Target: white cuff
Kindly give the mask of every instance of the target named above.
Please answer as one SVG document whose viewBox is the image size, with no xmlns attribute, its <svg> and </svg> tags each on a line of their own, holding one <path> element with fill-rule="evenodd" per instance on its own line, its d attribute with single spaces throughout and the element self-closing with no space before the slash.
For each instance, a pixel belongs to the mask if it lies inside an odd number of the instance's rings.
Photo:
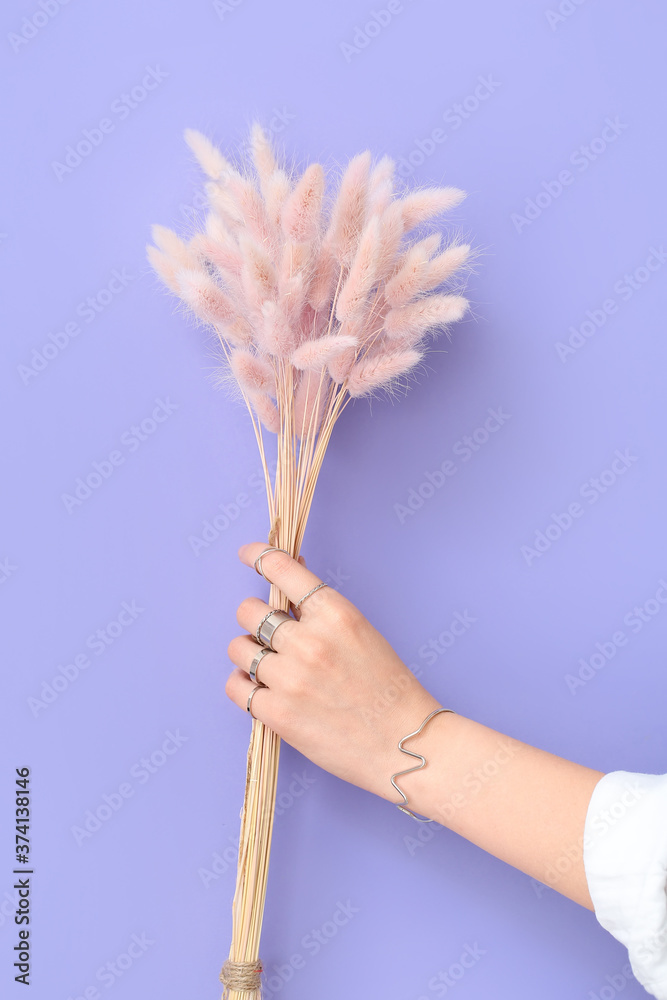
<svg viewBox="0 0 667 1000">
<path fill-rule="evenodd" d="M 634 975 L 644 988 L 660 1000 L 667 1000 L 667 774 L 661 775 L 614 771 L 603 776 L 594 789 L 586 816 L 583 846 L 583 859 L 589 890 L 598 922 L 627 948 Z"/>
</svg>

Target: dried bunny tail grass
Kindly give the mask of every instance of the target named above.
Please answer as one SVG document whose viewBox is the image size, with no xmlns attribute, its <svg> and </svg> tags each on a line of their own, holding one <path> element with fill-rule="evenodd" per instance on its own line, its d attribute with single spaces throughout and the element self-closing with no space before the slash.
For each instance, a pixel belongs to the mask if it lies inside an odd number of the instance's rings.
<svg viewBox="0 0 667 1000">
<path fill-rule="evenodd" d="M 263 187 L 267 218 L 271 226 L 277 231 L 279 230 L 283 207 L 292 190 L 292 182 L 288 174 L 282 169 L 276 169 Z"/>
<path fill-rule="evenodd" d="M 286 320 L 293 332 L 296 344 L 300 342 L 303 330 L 301 320 L 304 307 L 306 303 L 307 282 L 303 272 L 297 272 L 280 284 L 279 303 Z"/>
<path fill-rule="evenodd" d="M 421 247 L 429 258 L 433 258 L 433 256 L 440 249 L 442 242 L 442 234 L 439 232 L 433 232 L 414 245 Z"/>
<path fill-rule="evenodd" d="M 201 262 L 195 250 L 183 241 L 169 228 L 155 224 L 152 228 L 152 235 L 155 245 L 147 245 L 146 250 L 148 261 L 153 269 L 163 282 L 170 290 L 179 295 L 180 291 L 178 273 L 184 269 L 205 273 Z"/>
<path fill-rule="evenodd" d="M 151 234 L 155 245 L 179 267 L 197 267 L 197 258 L 190 248 L 190 245 L 185 242 L 172 230 L 167 227 L 156 224 L 151 227 Z"/>
<path fill-rule="evenodd" d="M 366 302 L 364 309 L 356 315 L 341 322 L 336 332 L 336 336 L 348 336 L 353 338 L 356 344 L 362 345 L 372 333 L 375 328 L 379 329 L 377 322 L 377 310 L 382 301 L 381 291 L 377 291 L 375 300 Z"/>
<path fill-rule="evenodd" d="M 232 371 L 242 389 L 248 393 L 258 393 L 275 395 L 276 388 L 275 369 L 266 358 L 252 351 L 240 349 L 232 351 L 229 357 L 229 363 Z"/>
<path fill-rule="evenodd" d="M 370 293 L 377 279 L 378 263 L 380 255 L 380 230 L 378 218 L 373 216 L 366 226 L 361 236 L 357 250 L 348 275 L 337 298 L 336 315 L 339 321 L 353 318 L 363 311 Z"/>
<path fill-rule="evenodd" d="M 346 382 L 347 391 L 352 398 L 357 398 L 371 394 L 378 390 L 391 388 L 392 384 L 400 377 L 411 371 L 422 360 L 422 353 L 413 349 L 399 351 L 361 358 L 352 368 Z"/>
<path fill-rule="evenodd" d="M 205 135 L 194 129 L 185 129 L 184 138 L 204 172 L 215 181 L 222 173 L 230 168 L 230 164 L 220 151 Z"/>
<path fill-rule="evenodd" d="M 223 223 L 231 232 L 236 233 L 244 223 L 242 212 L 227 182 L 208 181 L 205 186 L 210 206 L 214 213 L 219 215 Z M 227 176 L 226 172 L 223 177 Z"/>
<path fill-rule="evenodd" d="M 146 245 L 146 252 L 149 263 L 162 282 L 175 294 L 180 295 L 180 287 L 178 278 L 179 268 L 168 255 L 157 249 L 154 245 Z"/>
<path fill-rule="evenodd" d="M 255 334 L 258 345 L 261 351 L 274 357 L 285 358 L 289 357 L 299 345 L 300 335 L 300 330 L 290 322 L 285 313 L 283 303 L 267 299 L 262 305 L 258 318 Z"/>
<path fill-rule="evenodd" d="M 192 269 L 184 269 L 179 271 L 177 275 L 179 294 L 182 299 L 200 319 L 210 324 L 231 323 L 237 318 L 237 312 L 231 300 L 210 277 Z"/>
<path fill-rule="evenodd" d="M 315 162 L 307 168 L 285 201 L 281 212 L 282 229 L 287 238 L 296 243 L 309 243 L 319 236 L 325 186 L 325 175 L 323 167 Z"/>
<path fill-rule="evenodd" d="M 252 327 L 244 317 L 240 316 L 230 322 L 214 324 L 216 331 L 221 342 L 226 345 L 239 348 L 248 347 L 252 345 L 254 341 L 254 331 Z"/>
<path fill-rule="evenodd" d="M 313 245 L 308 242 L 293 242 L 288 240 L 284 243 L 278 267 L 278 284 L 280 289 L 288 288 L 291 278 L 297 273 L 302 273 L 309 277 L 312 270 L 313 258 Z"/>
<path fill-rule="evenodd" d="M 207 213 L 205 220 L 205 234 L 221 246 L 234 248 L 238 247 L 236 233 L 239 226 L 235 223 L 230 227 L 225 219 L 217 211 L 213 210 Z"/>
<path fill-rule="evenodd" d="M 357 348 L 350 346 L 330 360 L 327 366 L 329 376 L 335 384 L 343 384 L 348 377 L 357 358 Z"/>
<path fill-rule="evenodd" d="M 459 205 L 467 197 L 466 192 L 454 187 L 445 187 L 441 188 L 426 188 L 409 193 L 399 200 L 405 232 L 408 232 L 427 221 Z"/>
<path fill-rule="evenodd" d="M 399 259 L 400 265 L 386 284 L 384 290 L 385 297 L 389 305 L 393 308 L 403 307 L 423 291 L 428 277 L 430 257 L 434 247 L 432 238 L 430 237 L 409 248 Z"/>
<path fill-rule="evenodd" d="M 370 214 L 378 215 L 382 214 L 392 201 L 394 194 L 394 185 L 395 163 L 393 159 L 384 155 L 371 172 L 369 184 L 369 210 Z"/>
<path fill-rule="evenodd" d="M 228 200 L 235 205 L 237 214 L 243 227 L 260 242 L 267 244 L 274 239 L 275 234 L 272 230 L 262 197 L 251 180 L 233 171 L 227 171 L 220 179 L 218 186 L 223 198 Z"/>
<path fill-rule="evenodd" d="M 218 271 L 225 282 L 238 279 L 241 273 L 243 264 L 243 257 L 237 245 L 215 239 L 207 233 L 199 233 L 190 242 L 189 247 L 196 254 L 200 260 L 210 262 Z"/>
<path fill-rule="evenodd" d="M 464 194 L 453 188 L 435 188 L 398 194 L 394 162 L 387 156 L 372 166 L 370 151 L 355 156 L 343 171 L 337 191 L 328 192 L 322 167 L 315 163 L 301 173 L 275 153 L 274 143 L 257 122 L 250 130 L 250 154 L 237 170 L 203 135 L 189 130 L 185 137 L 207 176 L 210 205 L 204 233 L 185 243 L 167 231 L 158 231 L 148 257 L 160 276 L 217 333 L 227 362 L 222 376 L 247 405 L 259 449 L 267 493 L 270 526 L 268 542 L 299 555 L 317 481 L 335 422 L 351 398 L 399 388 L 423 357 L 421 342 L 428 330 L 460 318 L 469 303 L 459 295 L 424 295 L 468 263 L 462 247 L 442 249 L 435 234 L 408 248 L 410 231 L 459 203 Z M 258 993 L 259 953 L 276 799 L 280 737 L 258 720 L 253 720 L 248 755 L 237 874 L 232 911 L 232 941 L 223 976 L 227 1000 L 253 1000 Z M 270 469 L 265 447 L 267 433 L 276 434 L 277 464 L 275 474 Z M 269 606 L 289 610 L 289 599 L 272 585 Z"/>
<path fill-rule="evenodd" d="M 242 262 L 241 273 L 241 283 L 246 303 L 251 310 L 261 310 L 263 302 L 277 298 L 278 287 L 276 271 L 272 261 L 262 246 L 257 244 L 248 234 L 241 232 L 239 236 L 239 249 Z"/>
<path fill-rule="evenodd" d="M 395 199 L 381 215 L 379 221 L 379 241 L 378 278 L 385 281 L 395 268 L 397 255 L 405 232 L 401 202 Z"/>
<path fill-rule="evenodd" d="M 314 371 L 319 371 L 344 353 L 350 350 L 354 351 L 357 342 L 352 336 L 340 335 L 328 335 L 313 341 L 306 341 L 297 348 L 290 358 L 292 364 L 297 370 Z"/>
<path fill-rule="evenodd" d="M 277 434 L 280 430 L 280 419 L 279 412 L 273 399 L 267 393 L 258 393 L 249 395 L 249 402 L 265 428 L 271 433 Z"/>
<path fill-rule="evenodd" d="M 440 254 L 432 259 L 427 268 L 427 275 L 424 290 L 429 291 L 448 281 L 451 277 L 471 262 L 474 256 L 474 252 L 469 244 L 462 243 L 449 246 Z"/>
<path fill-rule="evenodd" d="M 261 190 L 265 195 L 265 187 L 269 179 L 278 167 L 275 154 L 269 139 L 259 122 L 254 122 L 251 128 L 250 139 L 251 155 L 260 185 Z"/>
<path fill-rule="evenodd" d="M 313 341 L 322 337 L 328 333 L 329 325 L 329 317 L 323 312 L 317 312 L 306 302 L 303 308 L 300 318 L 300 334 L 299 339 L 300 343 L 306 340 Z"/>
<path fill-rule="evenodd" d="M 368 190 L 371 153 L 367 150 L 351 159 L 342 177 L 337 196 L 332 211 L 330 224 L 326 237 L 327 242 L 335 259 L 341 264 L 349 266 L 365 223 L 368 203 Z"/>
<path fill-rule="evenodd" d="M 341 271 L 341 267 L 333 255 L 327 243 L 323 243 L 320 248 L 315 258 L 308 291 L 308 303 L 315 311 L 322 311 L 330 306 Z"/>
<path fill-rule="evenodd" d="M 460 320 L 468 310 L 469 301 L 460 295 L 432 295 L 400 308 L 388 311 L 384 320 L 384 331 L 389 341 L 400 338 L 403 344 L 410 338 L 415 338 L 414 343 L 423 334 L 430 329 Z"/>
</svg>

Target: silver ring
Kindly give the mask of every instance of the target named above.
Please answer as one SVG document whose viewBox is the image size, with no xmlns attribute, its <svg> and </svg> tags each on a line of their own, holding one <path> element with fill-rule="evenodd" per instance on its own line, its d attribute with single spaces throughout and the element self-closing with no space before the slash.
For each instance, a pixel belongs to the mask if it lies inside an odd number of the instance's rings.
<svg viewBox="0 0 667 1000">
<path fill-rule="evenodd" d="M 253 659 L 249 669 L 249 675 L 251 680 L 255 683 L 263 683 L 257 679 L 257 670 L 261 661 L 265 655 L 271 653 L 270 649 L 263 646 Z"/>
<path fill-rule="evenodd" d="M 321 582 L 306 593 L 297 603 L 293 605 L 294 609 L 298 609 L 305 600 L 317 591 L 322 588 L 328 586 L 328 584 L 324 582 Z"/>
<path fill-rule="evenodd" d="M 267 582 L 271 582 L 266 578 L 262 568 L 262 557 L 270 552 L 279 551 L 291 556 L 291 553 L 284 549 L 270 545 L 259 554 L 254 563 L 254 568 Z"/>
<path fill-rule="evenodd" d="M 255 634 L 255 641 L 261 645 L 260 632 L 262 626 L 270 616 L 270 615 L 274 613 L 273 610 L 265 615 L 261 620 L 258 625 Z"/>
<path fill-rule="evenodd" d="M 247 702 L 247 711 L 251 714 L 253 718 L 257 718 L 253 714 L 251 709 L 251 705 L 254 694 L 255 695 L 256 691 L 265 686 L 258 683 L 252 690 L 249 695 Z"/>
<path fill-rule="evenodd" d="M 257 641 L 262 645 L 275 652 L 272 642 L 273 635 L 278 628 L 287 621 L 295 621 L 289 614 L 281 610 L 273 610 L 263 618 L 258 627 L 256 634 Z M 274 621 L 270 620 L 273 618 L 277 619 Z"/>
</svg>

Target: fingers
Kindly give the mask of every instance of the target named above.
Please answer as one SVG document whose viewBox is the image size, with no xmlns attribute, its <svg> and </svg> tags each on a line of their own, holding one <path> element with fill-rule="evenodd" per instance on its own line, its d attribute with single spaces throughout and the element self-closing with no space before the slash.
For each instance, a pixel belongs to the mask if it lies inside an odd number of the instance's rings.
<svg viewBox="0 0 667 1000">
<path fill-rule="evenodd" d="M 229 698 L 237 705 L 245 711 L 250 694 L 257 686 L 244 671 L 237 667 L 230 675 L 227 681 L 225 690 Z M 273 717 L 271 710 L 271 701 L 272 695 L 268 687 L 259 687 L 252 698 L 250 713 L 253 717 L 273 728 L 271 724 Z"/>
<path fill-rule="evenodd" d="M 322 581 L 304 565 L 283 551 L 268 551 L 262 557 L 261 562 L 263 573 L 267 580 L 275 584 L 289 599 L 293 603 L 297 603 L 305 594 Z M 262 552 L 267 549 L 266 543 L 252 543 L 239 548 L 239 558 L 247 565 L 252 567 L 255 561 Z M 322 593 L 327 593 L 328 588 L 324 588 Z"/>
<path fill-rule="evenodd" d="M 259 599 L 251 596 L 242 602 L 237 610 L 237 620 L 240 626 L 248 631 L 254 639 L 260 622 L 275 609 Z M 289 634 L 298 624 L 293 618 L 276 627 L 271 638 L 271 646 L 276 652 L 285 647 L 285 640 L 289 641 Z"/>
<path fill-rule="evenodd" d="M 260 646 L 249 636 L 237 636 L 229 643 L 228 654 L 231 661 L 247 674 L 255 658 L 261 653 L 263 654 L 256 668 L 256 682 L 271 686 L 271 681 L 277 676 L 276 671 L 277 664 L 274 662 L 278 656 L 277 652 L 267 651 L 265 647 Z"/>
</svg>

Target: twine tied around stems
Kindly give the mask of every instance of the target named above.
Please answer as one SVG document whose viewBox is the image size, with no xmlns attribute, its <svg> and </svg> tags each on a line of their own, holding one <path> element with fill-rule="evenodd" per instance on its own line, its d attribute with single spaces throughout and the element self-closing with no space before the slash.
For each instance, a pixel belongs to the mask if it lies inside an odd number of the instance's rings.
<svg viewBox="0 0 667 1000">
<path fill-rule="evenodd" d="M 229 990 L 242 991 L 258 991 L 261 987 L 261 978 L 262 968 L 261 959 L 254 962 L 234 962 L 230 960 L 225 961 L 219 977 L 225 988 L 222 996 L 222 1000 L 229 996 Z"/>
</svg>

